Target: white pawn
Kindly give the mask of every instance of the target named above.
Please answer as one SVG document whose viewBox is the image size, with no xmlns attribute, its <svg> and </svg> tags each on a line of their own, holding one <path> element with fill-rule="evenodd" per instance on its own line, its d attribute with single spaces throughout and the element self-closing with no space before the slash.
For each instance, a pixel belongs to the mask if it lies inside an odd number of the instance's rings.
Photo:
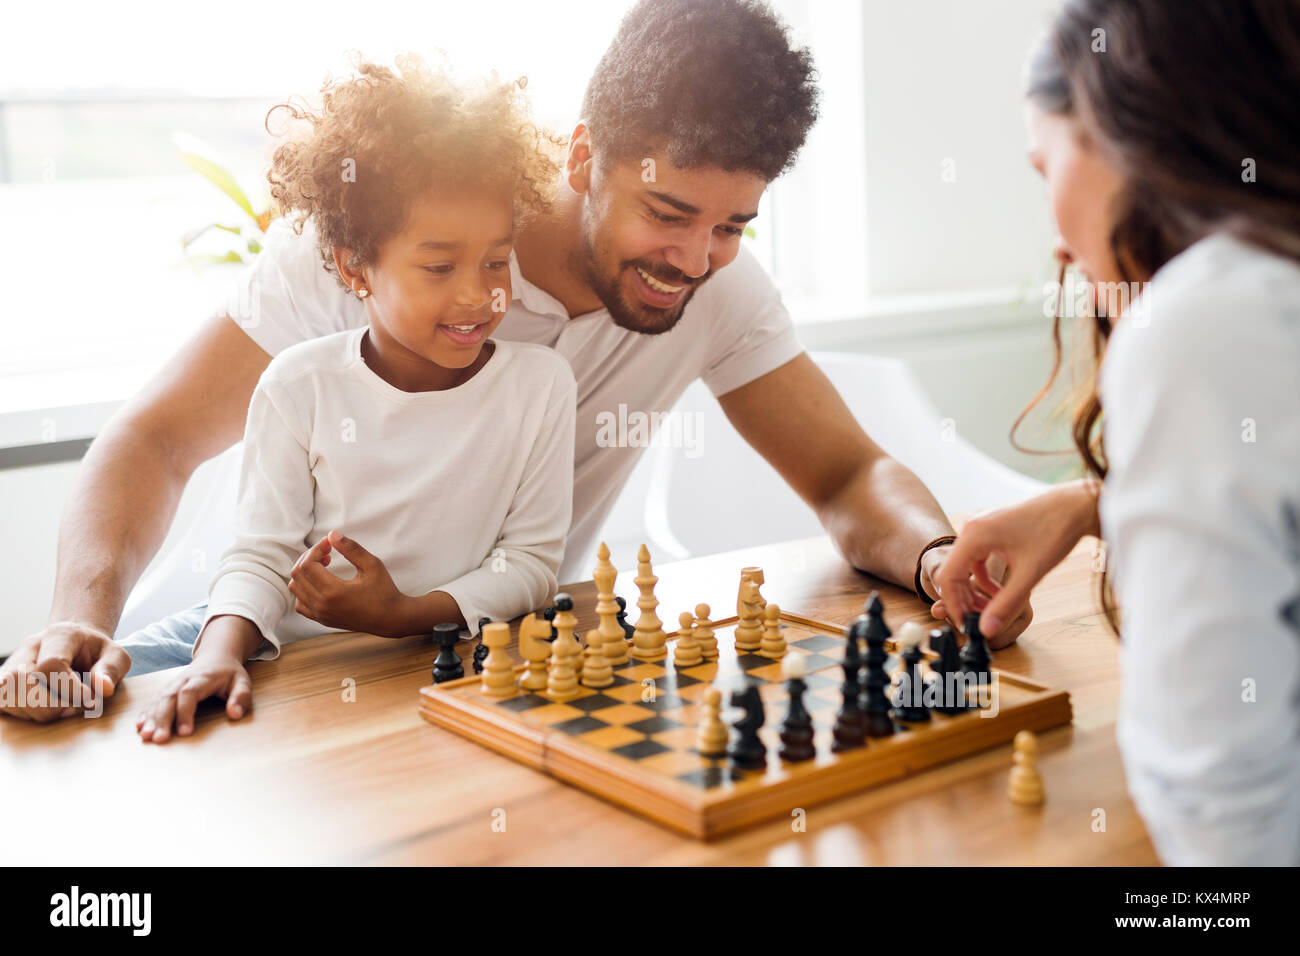
<svg viewBox="0 0 1300 956">
<path fill-rule="evenodd" d="M 1042 804 L 1045 798 L 1043 782 L 1036 763 L 1037 751 L 1037 740 L 1034 734 L 1028 731 L 1020 731 L 1014 738 L 1014 766 L 1010 775 L 1008 796 L 1015 803 L 1028 806 L 1034 806 Z"/>
<path fill-rule="evenodd" d="M 786 654 L 787 644 L 780 629 L 779 618 L 780 611 L 778 604 L 772 603 L 767 605 L 764 614 L 764 630 L 758 653 L 762 656 L 778 660 Z"/>
<path fill-rule="evenodd" d="M 699 646 L 703 657 L 707 660 L 715 660 L 718 656 L 718 643 L 713 628 L 713 622 L 709 619 L 710 609 L 709 604 L 702 603 L 696 606 L 695 613 L 696 621 L 693 634 L 696 642 Z"/>
<path fill-rule="evenodd" d="M 510 640 L 510 631 L 508 623 L 492 622 L 482 627 L 482 641 L 489 649 L 484 664 L 481 682 L 482 693 L 496 697 L 510 696 L 515 690 L 515 673 L 512 661 L 506 648 Z"/>
<path fill-rule="evenodd" d="M 679 618 L 679 626 L 678 637 L 675 644 L 673 662 L 675 667 L 679 668 L 696 666 L 703 662 L 703 656 L 699 645 L 694 638 L 693 631 L 694 619 L 690 612 L 682 612 Z"/>
<path fill-rule="evenodd" d="M 721 691 L 716 687 L 710 687 L 705 696 L 702 716 L 698 727 L 697 740 L 697 749 L 702 756 L 717 756 L 725 753 L 729 737 L 728 729 L 720 718 L 721 704 Z"/>
<path fill-rule="evenodd" d="M 603 640 L 599 630 L 588 630 L 587 635 L 587 643 L 586 654 L 581 673 L 581 685 L 590 688 L 600 688 L 610 686 L 614 681 L 613 670 L 605 655 Z"/>
</svg>

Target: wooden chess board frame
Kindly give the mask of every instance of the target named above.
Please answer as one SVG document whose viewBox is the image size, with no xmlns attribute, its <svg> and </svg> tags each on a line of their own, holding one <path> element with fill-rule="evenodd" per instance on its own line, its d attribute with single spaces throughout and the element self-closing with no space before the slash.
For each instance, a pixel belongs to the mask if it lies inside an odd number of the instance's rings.
<svg viewBox="0 0 1300 956">
<path fill-rule="evenodd" d="M 492 697 L 478 692 L 479 674 L 420 688 L 419 714 L 428 721 L 682 833 L 705 840 L 858 791 L 1006 743 L 1020 730 L 1040 731 L 1072 722 L 1069 694 L 994 668 L 998 713 L 993 718 L 970 713 L 948 718 L 936 713 L 931 723 L 910 725 L 908 731 L 881 738 L 869 738 L 865 747 L 835 754 L 820 744 L 816 759 L 794 764 L 782 762 L 769 745 L 767 770 L 744 774 L 724 788 L 701 789 L 555 729 L 528 723 L 519 713 L 499 706 L 513 697 Z M 844 628 L 782 611 L 779 621 L 843 639 Z M 785 709 L 768 705 L 763 737 L 771 744 Z M 714 622 L 721 654 L 735 654 L 728 634 L 725 643 L 721 632 L 740 622 L 735 616 Z M 672 645 L 667 659 L 658 663 L 671 668 Z M 678 635 L 669 631 L 669 642 Z"/>
</svg>

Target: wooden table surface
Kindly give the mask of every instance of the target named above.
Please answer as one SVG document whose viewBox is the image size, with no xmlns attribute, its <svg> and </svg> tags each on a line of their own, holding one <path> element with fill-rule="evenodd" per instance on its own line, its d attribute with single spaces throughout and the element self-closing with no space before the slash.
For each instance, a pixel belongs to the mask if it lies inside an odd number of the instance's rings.
<svg viewBox="0 0 1300 956">
<path fill-rule="evenodd" d="M 47 726 L 0 718 L 0 863 L 121 864 L 775 864 L 1156 864 L 1158 860 L 1126 791 L 1114 734 L 1118 692 L 1117 646 L 1098 613 L 1090 564 L 1095 542 L 1089 538 L 1035 591 L 1035 621 L 1015 646 L 995 653 L 995 666 L 1071 692 L 1074 724 L 1040 735 L 1040 761 L 1048 802 L 1037 810 L 1015 806 L 1004 796 L 1011 763 L 1008 745 L 808 810 L 804 832 L 781 819 L 708 844 L 679 835 L 423 721 L 417 714 L 417 688 L 429 683 L 435 649 L 429 637 L 387 640 L 359 634 L 331 635 L 288 647 L 278 662 L 251 664 L 255 710 L 232 725 L 216 705 L 205 705 L 194 736 L 159 746 L 141 744 L 134 730 L 136 712 L 167 678 L 166 672 L 126 680 L 99 719 L 71 719 Z M 851 569 L 824 537 L 656 566 L 660 616 L 671 631 L 680 612 L 708 601 L 716 618 L 733 612 L 740 568 L 757 564 L 765 569 L 764 596 L 790 612 L 843 625 L 856 616 L 869 589 L 880 588 L 890 626 L 931 619 L 917 597 Z M 566 586 L 575 599 L 581 632 L 596 625 L 594 584 Z M 634 555 L 616 555 L 619 594 L 636 599 Z"/>
</svg>

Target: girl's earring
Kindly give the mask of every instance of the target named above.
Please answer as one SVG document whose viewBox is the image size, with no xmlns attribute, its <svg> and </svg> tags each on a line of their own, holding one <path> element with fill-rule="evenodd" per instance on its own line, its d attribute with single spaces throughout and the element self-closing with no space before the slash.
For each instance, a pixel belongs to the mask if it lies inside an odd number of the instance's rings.
<svg viewBox="0 0 1300 956">
<path fill-rule="evenodd" d="M 366 288 L 363 287 L 356 292 L 358 298 L 363 299 L 370 295 L 370 291 Z"/>
</svg>

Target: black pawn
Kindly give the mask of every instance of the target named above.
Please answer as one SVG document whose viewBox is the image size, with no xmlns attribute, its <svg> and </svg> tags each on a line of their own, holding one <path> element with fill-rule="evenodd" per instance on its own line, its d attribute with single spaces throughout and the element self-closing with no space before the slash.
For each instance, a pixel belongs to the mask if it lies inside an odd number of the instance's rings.
<svg viewBox="0 0 1300 956">
<path fill-rule="evenodd" d="M 632 640 L 635 635 L 635 626 L 627 622 L 626 600 L 620 596 L 616 596 L 615 600 L 619 608 L 617 615 L 617 622 L 622 628 L 624 632 L 626 640 Z"/>
<path fill-rule="evenodd" d="M 962 672 L 975 684 L 983 686 L 991 680 L 991 656 L 984 638 L 979 628 L 979 612 L 970 612 L 965 615 L 964 628 L 968 640 L 960 655 Z"/>
<path fill-rule="evenodd" d="M 938 703 L 935 707 L 940 713 L 951 716 L 961 713 L 965 708 L 965 691 L 962 683 L 961 664 L 956 636 L 951 627 L 946 626 L 930 631 L 930 644 L 939 656 L 929 664 L 933 675 L 931 679 L 935 686 Z"/>
<path fill-rule="evenodd" d="M 484 664 L 489 651 L 482 639 L 482 629 L 487 623 L 491 623 L 490 618 L 482 617 L 478 621 L 479 638 L 479 642 L 475 648 L 472 661 L 473 670 L 475 674 L 481 674 L 483 670 Z"/>
<path fill-rule="evenodd" d="M 440 646 L 440 650 L 435 660 L 433 670 L 433 679 L 436 684 L 465 677 L 462 663 L 454 648 L 459 638 L 459 627 L 453 623 L 440 623 L 435 625 L 434 636 Z"/>
<path fill-rule="evenodd" d="M 931 717 L 929 710 L 924 704 L 925 685 L 922 679 L 920 668 L 924 655 L 919 645 L 910 645 L 899 656 L 905 668 L 896 691 L 898 702 L 893 715 L 900 721 L 914 723 L 929 721 Z"/>
<path fill-rule="evenodd" d="M 806 682 L 799 678 L 791 678 L 784 683 L 789 696 L 789 703 L 785 717 L 779 728 L 781 744 L 779 755 L 782 760 L 792 762 L 806 761 L 815 757 L 813 722 L 805 706 L 803 698 L 807 688 Z"/>
<path fill-rule="evenodd" d="M 543 619 L 551 625 L 551 631 L 549 637 L 544 639 L 553 642 L 558 636 L 558 631 L 554 624 L 554 618 L 557 612 L 557 608 L 554 604 L 543 609 Z"/>
<path fill-rule="evenodd" d="M 727 755 L 735 768 L 742 770 L 757 770 L 766 767 L 766 750 L 758 732 L 765 722 L 765 712 L 758 686 L 752 679 L 746 678 L 743 688 L 732 691 L 729 701 L 730 706 L 743 708 L 743 715 L 732 725 L 736 733 L 727 749 Z"/>
<path fill-rule="evenodd" d="M 883 620 L 878 595 L 873 593 L 866 612 L 859 620 L 863 622 L 863 639 L 866 646 L 863 706 L 867 737 L 883 737 L 892 735 L 895 731 L 888 694 L 890 678 L 885 666 L 888 660 L 885 642 L 890 633 Z"/>
<path fill-rule="evenodd" d="M 841 686 L 842 704 L 832 729 L 832 751 L 837 752 L 859 748 L 865 745 L 867 735 L 866 720 L 859 703 L 860 687 L 858 678 L 861 662 L 857 641 L 850 627 L 848 632 L 844 658 L 842 665 L 844 680 Z"/>
</svg>

